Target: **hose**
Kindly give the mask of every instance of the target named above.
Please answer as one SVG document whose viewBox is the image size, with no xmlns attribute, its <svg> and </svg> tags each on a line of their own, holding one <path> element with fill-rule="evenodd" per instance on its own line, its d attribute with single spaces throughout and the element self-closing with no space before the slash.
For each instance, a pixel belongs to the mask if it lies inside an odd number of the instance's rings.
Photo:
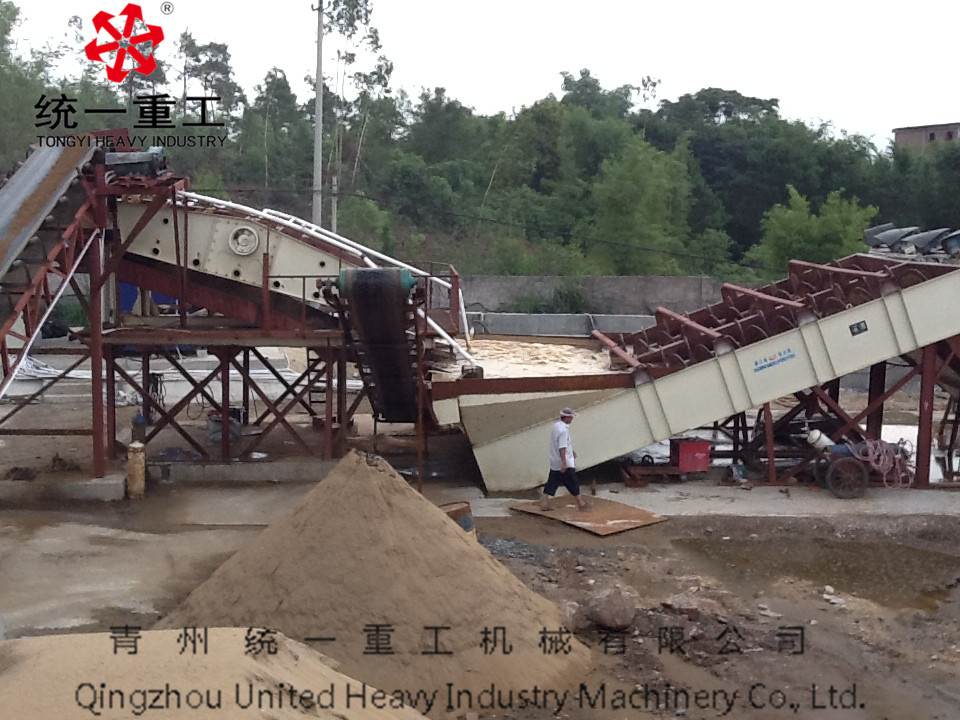
<svg viewBox="0 0 960 720">
<path fill-rule="evenodd" d="M 849 446 L 853 455 L 882 477 L 885 487 L 902 488 L 910 487 L 913 482 L 913 475 L 907 463 L 907 459 L 911 453 L 907 449 L 908 442 L 902 440 L 895 445 L 884 441 L 866 440 L 861 443 Z"/>
</svg>

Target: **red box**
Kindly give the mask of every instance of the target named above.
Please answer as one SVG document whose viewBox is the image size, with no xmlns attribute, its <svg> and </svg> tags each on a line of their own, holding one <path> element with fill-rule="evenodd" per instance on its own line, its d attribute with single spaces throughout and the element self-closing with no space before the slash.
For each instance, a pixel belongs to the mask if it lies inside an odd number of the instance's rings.
<svg viewBox="0 0 960 720">
<path fill-rule="evenodd" d="M 670 439 L 670 458 L 671 464 L 679 469 L 683 473 L 704 472 L 708 471 L 710 464 L 710 455 L 711 443 L 707 441 L 687 439 Z"/>
</svg>

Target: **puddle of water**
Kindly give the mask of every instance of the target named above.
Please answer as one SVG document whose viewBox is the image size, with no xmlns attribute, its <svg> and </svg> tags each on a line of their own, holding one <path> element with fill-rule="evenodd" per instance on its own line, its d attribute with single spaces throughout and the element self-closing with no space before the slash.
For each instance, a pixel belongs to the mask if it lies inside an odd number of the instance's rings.
<svg viewBox="0 0 960 720">
<path fill-rule="evenodd" d="M 676 539 L 674 544 L 703 558 L 709 567 L 709 572 L 721 575 L 737 574 L 739 580 L 774 581 L 787 576 L 810 581 L 819 586 L 832 585 L 838 593 L 858 596 L 890 608 L 911 608 L 933 611 L 949 599 L 950 589 L 960 577 L 960 557 L 896 544 L 851 540 L 840 541 L 818 538 L 790 538 L 777 537 L 765 540 L 739 539 L 728 540 L 693 538 Z"/>
</svg>

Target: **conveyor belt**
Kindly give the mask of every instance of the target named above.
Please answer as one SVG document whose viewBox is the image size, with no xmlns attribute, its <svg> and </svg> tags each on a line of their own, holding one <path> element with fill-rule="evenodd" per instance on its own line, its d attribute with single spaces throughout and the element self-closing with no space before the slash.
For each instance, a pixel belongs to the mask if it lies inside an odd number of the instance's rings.
<svg viewBox="0 0 960 720">
<path fill-rule="evenodd" d="M 0 280 L 5 276 L 17 258 L 23 253 L 43 222 L 55 207 L 85 163 L 89 161 L 94 151 L 93 147 L 41 147 L 32 152 L 14 174 L 0 189 Z"/>
<path fill-rule="evenodd" d="M 358 364 L 370 394 L 371 404 L 379 419 L 388 422 L 415 422 L 417 417 L 417 374 L 414 339 L 412 334 L 413 308 L 408 299 L 414 283 L 409 274 L 399 269 L 349 269 L 341 274 L 340 287 L 341 295 L 346 301 L 346 319 L 353 336 Z"/>
</svg>

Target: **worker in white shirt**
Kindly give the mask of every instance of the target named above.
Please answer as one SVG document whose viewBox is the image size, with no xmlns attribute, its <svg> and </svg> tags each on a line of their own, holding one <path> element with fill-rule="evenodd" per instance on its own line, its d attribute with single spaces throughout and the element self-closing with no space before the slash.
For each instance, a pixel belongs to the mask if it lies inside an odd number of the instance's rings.
<svg viewBox="0 0 960 720">
<path fill-rule="evenodd" d="M 575 500 L 579 510 L 586 510 L 591 506 L 581 497 L 580 488 L 575 469 L 576 454 L 574 450 L 569 427 L 573 420 L 575 414 L 571 408 L 567 407 L 562 409 L 559 418 L 551 430 L 549 454 L 549 472 L 548 479 L 544 488 L 544 496 L 539 503 L 540 508 L 544 510 L 552 509 L 549 504 L 548 498 L 552 498 L 556 493 L 560 485 L 565 486 Z"/>
</svg>

